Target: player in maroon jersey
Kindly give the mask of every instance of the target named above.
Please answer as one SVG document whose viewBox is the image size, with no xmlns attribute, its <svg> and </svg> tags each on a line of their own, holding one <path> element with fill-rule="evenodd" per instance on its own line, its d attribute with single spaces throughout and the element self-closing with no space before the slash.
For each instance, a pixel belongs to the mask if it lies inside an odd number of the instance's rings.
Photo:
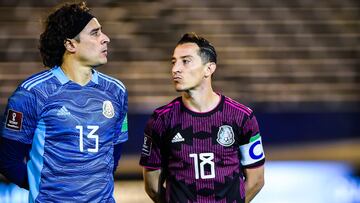
<svg viewBox="0 0 360 203">
<path fill-rule="evenodd" d="M 178 43 L 172 57 L 172 75 L 175 88 L 182 95 L 168 104 L 155 110 L 146 126 L 140 163 L 144 168 L 143 173 L 146 192 L 154 202 L 186 203 L 190 202 L 207 203 L 220 202 L 224 203 L 243 202 L 249 202 L 260 191 L 264 184 L 264 166 L 265 158 L 257 121 L 251 109 L 225 96 L 213 91 L 211 83 L 211 78 L 216 68 L 216 52 L 214 48 L 207 40 L 191 32 L 183 36 Z"/>
</svg>

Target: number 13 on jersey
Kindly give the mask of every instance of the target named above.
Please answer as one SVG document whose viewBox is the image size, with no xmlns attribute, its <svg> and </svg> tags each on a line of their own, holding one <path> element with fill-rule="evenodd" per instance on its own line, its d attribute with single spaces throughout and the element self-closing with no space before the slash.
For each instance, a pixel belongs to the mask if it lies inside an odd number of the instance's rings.
<svg viewBox="0 0 360 203">
<path fill-rule="evenodd" d="M 94 139 L 95 141 L 95 148 L 88 148 L 87 151 L 90 152 L 94 153 L 98 152 L 99 138 L 100 137 L 96 134 L 95 134 L 96 132 L 99 128 L 99 126 L 92 125 L 88 125 L 87 128 L 87 129 L 91 130 L 89 134 L 87 136 L 88 139 Z M 83 129 L 84 127 L 79 125 L 75 128 L 79 130 L 79 148 L 82 153 L 84 150 L 83 141 L 84 143 Z"/>
</svg>

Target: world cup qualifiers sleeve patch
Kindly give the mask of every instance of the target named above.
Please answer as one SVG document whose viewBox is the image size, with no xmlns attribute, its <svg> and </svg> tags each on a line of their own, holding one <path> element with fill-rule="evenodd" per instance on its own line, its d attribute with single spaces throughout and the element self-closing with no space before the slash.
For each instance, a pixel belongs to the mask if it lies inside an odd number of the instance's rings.
<svg viewBox="0 0 360 203">
<path fill-rule="evenodd" d="M 15 111 L 11 109 L 9 109 L 7 114 L 6 123 L 5 127 L 9 129 L 16 130 L 16 131 L 20 131 L 22 127 L 23 114 L 20 112 Z"/>
<path fill-rule="evenodd" d="M 147 155 L 145 156 L 150 156 L 152 145 L 152 141 L 151 137 L 145 134 L 144 137 L 144 142 L 142 148 L 142 154 Z"/>
<path fill-rule="evenodd" d="M 250 138 L 250 143 L 240 146 L 239 148 L 241 155 L 241 164 L 244 166 L 250 165 L 259 161 L 265 158 L 265 155 L 263 150 L 261 138 L 260 134 L 258 134 Z"/>
</svg>

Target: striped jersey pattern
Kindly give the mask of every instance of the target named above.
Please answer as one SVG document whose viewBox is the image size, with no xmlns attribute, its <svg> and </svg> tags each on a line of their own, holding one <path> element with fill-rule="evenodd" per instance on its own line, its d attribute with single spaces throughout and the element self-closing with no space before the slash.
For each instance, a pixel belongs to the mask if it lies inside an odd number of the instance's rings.
<svg viewBox="0 0 360 203">
<path fill-rule="evenodd" d="M 152 169 L 162 169 L 166 177 L 166 202 L 179 203 L 196 202 L 203 203 L 218 202 L 223 203 L 244 202 L 245 194 L 244 177 L 242 171 L 245 167 L 252 167 L 262 165 L 265 160 L 261 160 L 249 166 L 241 166 L 241 155 L 238 148 L 249 143 L 251 137 L 259 133 L 258 124 L 252 110 L 226 96 L 220 95 L 221 98 L 219 104 L 211 111 L 204 113 L 199 113 L 189 110 L 183 103 L 181 97 L 177 98 L 165 106 L 156 109 L 149 120 L 145 129 L 144 143 L 140 160 L 140 165 Z"/>
</svg>

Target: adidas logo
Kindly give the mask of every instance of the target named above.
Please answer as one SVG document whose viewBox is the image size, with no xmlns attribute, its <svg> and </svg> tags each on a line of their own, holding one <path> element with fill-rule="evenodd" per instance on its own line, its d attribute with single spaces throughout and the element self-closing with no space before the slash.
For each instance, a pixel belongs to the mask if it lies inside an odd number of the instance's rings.
<svg viewBox="0 0 360 203">
<path fill-rule="evenodd" d="M 70 113 L 65 106 L 61 106 L 63 107 L 59 109 L 57 113 L 58 116 L 62 116 L 71 115 Z"/>
<path fill-rule="evenodd" d="M 171 142 L 173 143 L 180 142 L 184 141 L 185 139 L 181 136 L 182 135 L 178 132 L 173 138 Z"/>
</svg>

